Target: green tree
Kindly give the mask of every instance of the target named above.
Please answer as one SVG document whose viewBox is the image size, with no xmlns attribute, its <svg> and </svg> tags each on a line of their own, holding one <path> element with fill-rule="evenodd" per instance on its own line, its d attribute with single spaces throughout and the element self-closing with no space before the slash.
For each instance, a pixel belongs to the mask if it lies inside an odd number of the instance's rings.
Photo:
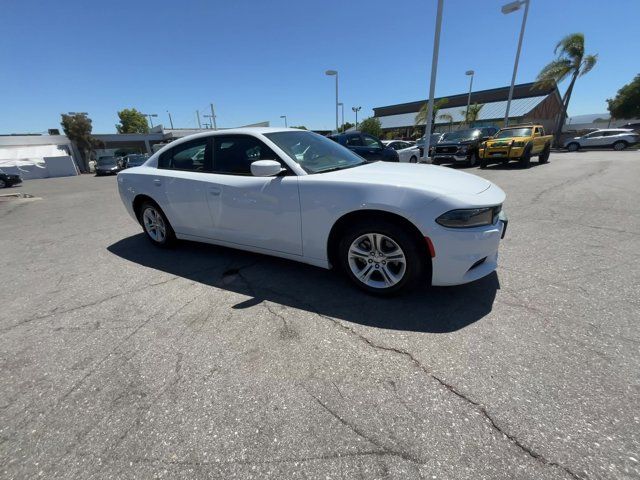
<svg viewBox="0 0 640 480">
<path fill-rule="evenodd" d="M 640 118 L 640 73 L 630 82 L 619 89 L 614 99 L 607 99 L 608 105 L 608 109 L 612 117 L 622 119 Z"/>
<path fill-rule="evenodd" d="M 92 128 L 92 120 L 86 114 L 80 113 L 75 114 L 61 114 L 61 125 L 65 134 L 77 147 L 81 154 L 81 161 L 79 166 L 82 172 L 88 172 L 89 168 L 88 164 L 92 151 L 101 146 L 102 142 L 96 139 L 91 136 Z"/>
<path fill-rule="evenodd" d="M 121 134 L 132 133 L 144 134 L 149 132 L 149 127 L 146 116 L 134 108 L 130 109 L 125 109 L 117 113 L 121 123 L 116 125 L 117 132 Z"/>
<path fill-rule="evenodd" d="M 304 130 L 308 130 L 306 126 L 301 125 L 299 126 L 293 126 L 289 128 L 292 128 Z"/>
<path fill-rule="evenodd" d="M 465 119 L 464 118 L 464 123 L 468 125 L 472 125 L 477 121 L 480 112 L 484 105 L 485 104 L 481 104 L 473 103 L 475 104 L 469 105 L 468 110 L 466 108 L 459 111 Z"/>
<path fill-rule="evenodd" d="M 449 132 L 451 132 L 452 128 L 453 120 L 453 116 L 450 114 L 446 114 L 446 113 L 438 116 L 438 118 L 445 121 L 449 123 Z"/>
<path fill-rule="evenodd" d="M 359 129 L 361 132 L 370 134 L 379 138 L 382 132 L 381 129 L 381 124 L 379 119 L 374 117 L 369 118 L 365 119 L 359 123 Z"/>
<path fill-rule="evenodd" d="M 345 122 L 340 128 L 339 132 L 344 132 L 349 129 L 355 126 L 354 124 L 349 122 Z"/>
<path fill-rule="evenodd" d="M 543 68 L 538 75 L 535 86 L 546 87 L 554 86 L 570 76 L 571 80 L 562 100 L 562 112 L 558 121 L 556 128 L 554 140 L 557 146 L 559 143 L 560 137 L 566 118 L 568 107 L 575 84 L 578 77 L 586 75 L 595 65 L 597 61 L 597 54 L 585 55 L 585 41 L 584 34 L 580 33 L 574 33 L 564 37 L 559 41 L 554 50 L 554 54 L 558 55 L 556 59 L 552 61 Z"/>
<path fill-rule="evenodd" d="M 449 102 L 448 98 L 442 98 L 434 101 L 432 117 L 432 134 L 435 127 L 435 120 L 440 109 Z M 415 117 L 415 126 L 422 126 L 426 124 L 427 111 L 428 107 L 428 102 L 426 102 L 420 109 L 418 113 Z"/>
</svg>

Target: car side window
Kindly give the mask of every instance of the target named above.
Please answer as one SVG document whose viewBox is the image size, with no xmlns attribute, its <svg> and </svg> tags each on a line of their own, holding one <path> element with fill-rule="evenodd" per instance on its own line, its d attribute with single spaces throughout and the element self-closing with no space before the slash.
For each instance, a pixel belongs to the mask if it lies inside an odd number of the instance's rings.
<svg viewBox="0 0 640 480">
<path fill-rule="evenodd" d="M 211 155 L 209 138 L 201 138 L 178 145 L 161 154 L 158 164 L 158 168 L 163 169 L 190 171 L 199 171 L 206 172 L 211 171 Z"/>
<path fill-rule="evenodd" d="M 365 146 L 369 147 L 378 148 L 383 148 L 379 140 L 376 138 L 372 136 L 365 134 L 363 136 Z"/>
<path fill-rule="evenodd" d="M 540 129 L 536 127 L 534 130 L 534 135 L 539 135 L 541 134 Z"/>
<path fill-rule="evenodd" d="M 349 146 L 363 146 L 362 139 L 361 141 L 360 135 L 348 135 L 346 141 L 346 145 Z"/>
<path fill-rule="evenodd" d="M 251 163 L 258 160 L 271 160 L 280 161 L 279 157 L 259 139 L 248 135 L 232 135 L 227 136 L 215 136 L 213 139 L 213 172 L 217 173 L 237 175 L 251 175 Z"/>
</svg>

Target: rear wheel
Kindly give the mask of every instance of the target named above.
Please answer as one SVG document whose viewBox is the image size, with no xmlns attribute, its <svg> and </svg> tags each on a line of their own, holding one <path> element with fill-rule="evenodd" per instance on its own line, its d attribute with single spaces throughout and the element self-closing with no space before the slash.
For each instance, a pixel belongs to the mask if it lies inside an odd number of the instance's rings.
<svg viewBox="0 0 640 480">
<path fill-rule="evenodd" d="M 468 166 L 471 167 L 475 166 L 477 162 L 478 157 L 476 151 L 473 151 L 471 155 L 468 160 Z"/>
<path fill-rule="evenodd" d="M 613 149 L 617 151 L 620 151 L 626 149 L 628 145 L 627 142 L 623 141 L 618 141 L 613 144 Z"/>
<path fill-rule="evenodd" d="M 145 202 L 141 207 L 139 217 L 146 235 L 149 240 L 155 245 L 161 247 L 168 247 L 174 244 L 176 240 L 175 233 L 165 215 L 157 204 L 150 202 Z"/>
<path fill-rule="evenodd" d="M 551 149 L 550 144 L 546 144 L 543 150 L 540 154 L 538 158 L 539 163 L 542 164 L 547 163 L 549 159 L 550 155 L 550 151 Z"/>
<path fill-rule="evenodd" d="M 0 188 L 4 188 L 8 186 L 6 182 L 2 179 L 0 177 Z"/>
<path fill-rule="evenodd" d="M 392 222 L 371 220 L 361 222 L 350 227 L 341 238 L 338 248 L 339 261 L 342 269 L 355 285 L 366 292 L 378 295 L 390 295 L 412 286 L 423 276 L 426 260 L 413 236 L 404 228 Z"/>
<path fill-rule="evenodd" d="M 525 149 L 523 154 L 520 159 L 520 164 L 521 168 L 528 168 L 530 167 L 531 155 L 531 147 L 529 144 Z"/>
</svg>

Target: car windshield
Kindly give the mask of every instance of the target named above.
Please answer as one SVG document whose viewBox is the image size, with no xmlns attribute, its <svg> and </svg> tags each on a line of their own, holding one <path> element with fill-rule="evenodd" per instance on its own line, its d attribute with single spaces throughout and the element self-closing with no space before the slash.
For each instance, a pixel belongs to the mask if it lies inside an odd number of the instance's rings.
<svg viewBox="0 0 640 480">
<path fill-rule="evenodd" d="M 284 131 L 264 134 L 308 173 L 313 174 L 355 167 L 367 163 L 364 159 L 332 140 L 312 132 L 300 131 Z"/>
<path fill-rule="evenodd" d="M 116 165 L 116 161 L 115 157 L 103 157 L 99 159 L 98 158 L 97 164 L 100 166 L 114 166 Z"/>
<path fill-rule="evenodd" d="M 511 129 L 506 129 L 500 131 L 493 137 L 497 139 L 501 138 L 520 137 L 526 137 L 531 136 L 532 128 L 515 128 Z"/>
<path fill-rule="evenodd" d="M 481 131 L 477 129 L 468 129 L 464 130 L 461 130 L 444 134 L 441 140 L 442 142 L 449 141 L 460 141 L 471 140 L 476 138 L 481 135 Z"/>
<path fill-rule="evenodd" d="M 144 164 L 147 159 L 148 158 L 144 155 L 132 155 L 134 156 L 129 156 L 127 160 L 127 165 L 130 166 L 139 166 L 143 164 Z"/>
</svg>

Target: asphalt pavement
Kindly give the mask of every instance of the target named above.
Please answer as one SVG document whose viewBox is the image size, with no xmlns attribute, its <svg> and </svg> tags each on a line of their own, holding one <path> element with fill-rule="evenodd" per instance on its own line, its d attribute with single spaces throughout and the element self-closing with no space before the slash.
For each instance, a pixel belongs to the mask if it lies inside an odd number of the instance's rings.
<svg viewBox="0 0 640 480">
<path fill-rule="evenodd" d="M 119 201 L 115 178 L 87 176 L 29 181 L 4 193 L 24 192 L 35 197 L 0 201 L 0 478 L 101 479 L 155 478 L 182 479 L 227 478 L 623 479 L 640 478 L 640 192 L 640 151 L 553 153 L 549 164 L 522 170 L 514 166 L 465 169 L 494 181 L 508 193 L 505 209 L 511 219 L 496 273 L 480 281 L 460 287 L 423 289 L 401 297 L 383 300 L 361 293 L 335 273 L 297 263 L 208 245 L 182 242 L 175 250 L 153 249 Z"/>
</svg>

